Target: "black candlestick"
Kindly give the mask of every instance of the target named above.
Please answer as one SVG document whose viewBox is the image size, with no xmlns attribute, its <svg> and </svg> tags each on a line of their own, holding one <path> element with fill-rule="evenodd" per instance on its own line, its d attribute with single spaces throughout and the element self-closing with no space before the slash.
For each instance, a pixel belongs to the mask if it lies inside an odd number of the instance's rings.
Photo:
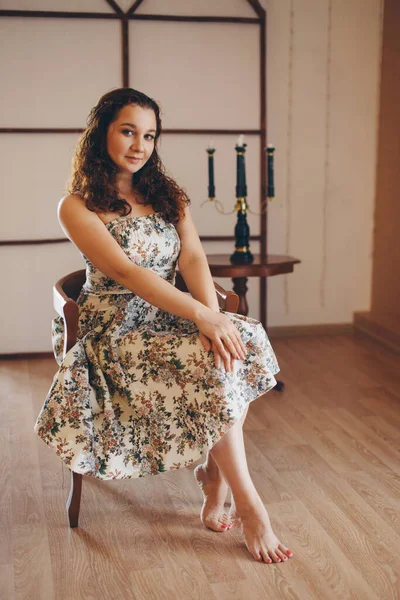
<svg viewBox="0 0 400 600">
<path fill-rule="evenodd" d="M 207 148 L 208 158 L 208 174 L 209 178 L 208 193 L 208 197 L 211 198 L 215 198 L 214 172 L 214 158 L 213 156 L 215 152 L 215 149 L 209 148 L 208 150 Z"/>
<path fill-rule="evenodd" d="M 236 145 L 237 159 L 236 163 L 237 165 L 237 175 L 236 196 L 237 198 L 246 197 L 247 195 L 246 175 L 245 168 L 245 149 L 247 145 L 245 144 L 240 146 Z"/>
<path fill-rule="evenodd" d="M 235 147 L 237 154 L 237 178 L 236 193 L 237 201 L 236 205 L 237 213 L 237 223 L 235 227 L 235 252 L 229 257 L 232 264 L 249 264 L 253 262 L 254 258 L 249 248 L 249 240 L 250 232 L 246 215 L 247 206 L 246 201 L 247 191 L 245 167 L 245 152 L 246 144 L 242 144 Z"/>
<path fill-rule="evenodd" d="M 274 184 L 274 156 L 275 148 L 272 146 L 268 146 L 266 150 L 267 150 L 268 172 L 268 187 L 267 194 L 268 198 L 272 199 L 275 195 Z"/>
</svg>

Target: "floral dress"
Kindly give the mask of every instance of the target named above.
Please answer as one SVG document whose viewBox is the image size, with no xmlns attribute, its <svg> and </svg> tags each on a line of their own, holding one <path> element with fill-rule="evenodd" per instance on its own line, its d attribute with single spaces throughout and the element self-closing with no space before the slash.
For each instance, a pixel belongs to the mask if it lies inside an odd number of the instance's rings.
<svg viewBox="0 0 400 600">
<path fill-rule="evenodd" d="M 213 352 L 204 350 L 195 322 L 164 311 L 150 304 L 99 271 L 83 254 L 86 265 L 86 281 L 77 300 L 79 311 L 78 340 L 63 359 L 64 325 L 60 315 L 52 320 L 52 338 L 54 354 L 59 366 L 34 427 L 36 434 L 75 472 L 105 480 L 142 477 L 185 467 L 196 461 L 222 437 L 241 417 L 247 405 L 276 385 L 275 375 L 280 369 L 265 330 L 259 321 L 237 314 L 225 312 L 237 328 L 247 351 L 245 359 L 234 361 L 234 370 L 228 374 L 223 367 L 216 369 Z M 152 270 L 171 284 L 175 283 L 175 271 L 180 251 L 180 237 L 174 225 L 165 221 L 158 212 L 149 215 L 118 217 L 105 226 L 127 255 L 134 263 Z"/>
</svg>

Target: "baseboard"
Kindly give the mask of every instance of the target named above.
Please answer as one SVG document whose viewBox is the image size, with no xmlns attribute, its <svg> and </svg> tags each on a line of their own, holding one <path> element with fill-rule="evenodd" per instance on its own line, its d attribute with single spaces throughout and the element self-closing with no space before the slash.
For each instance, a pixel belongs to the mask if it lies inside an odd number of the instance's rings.
<svg viewBox="0 0 400 600">
<path fill-rule="evenodd" d="M 18 353 L 0 354 L 0 360 L 10 360 L 31 359 L 44 359 L 51 358 L 55 359 L 53 352 L 30 352 L 26 353 Z"/>
<path fill-rule="evenodd" d="M 364 336 L 381 344 L 390 350 L 396 353 L 400 353 L 400 335 L 392 330 L 389 330 L 383 326 L 375 322 L 370 313 L 371 312 L 366 311 L 362 312 L 354 312 L 354 331 L 356 335 Z"/>
<path fill-rule="evenodd" d="M 268 336 L 272 338 L 287 337 L 315 336 L 318 335 L 334 335 L 353 334 L 353 325 L 350 323 L 338 323 L 336 324 L 297 325 L 291 326 L 276 326 L 268 327 L 267 330 Z"/>
</svg>

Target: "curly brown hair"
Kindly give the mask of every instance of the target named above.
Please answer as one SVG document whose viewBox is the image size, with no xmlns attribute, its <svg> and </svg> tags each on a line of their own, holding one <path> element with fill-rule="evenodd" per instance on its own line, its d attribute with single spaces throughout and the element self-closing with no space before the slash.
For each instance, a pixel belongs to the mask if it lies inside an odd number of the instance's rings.
<svg viewBox="0 0 400 600">
<path fill-rule="evenodd" d="M 87 126 L 78 142 L 72 163 L 71 182 L 67 190 L 70 194 L 78 194 L 84 199 L 88 209 L 95 212 L 116 212 L 123 216 L 129 215 L 133 209 L 125 199 L 118 197 L 118 192 L 115 184 L 117 168 L 107 152 L 107 133 L 110 123 L 118 118 L 119 110 L 129 103 L 154 111 L 157 123 L 153 151 L 148 161 L 140 170 L 132 174 L 132 185 L 145 199 L 144 205 L 150 204 L 167 222 L 176 223 L 183 217 L 185 206 L 192 203 L 186 193 L 166 172 L 158 153 L 157 143 L 162 131 L 162 127 L 159 107 L 155 100 L 137 90 L 130 88 L 118 88 L 108 92 L 101 97 L 96 106 L 92 108 L 87 119 Z"/>
</svg>

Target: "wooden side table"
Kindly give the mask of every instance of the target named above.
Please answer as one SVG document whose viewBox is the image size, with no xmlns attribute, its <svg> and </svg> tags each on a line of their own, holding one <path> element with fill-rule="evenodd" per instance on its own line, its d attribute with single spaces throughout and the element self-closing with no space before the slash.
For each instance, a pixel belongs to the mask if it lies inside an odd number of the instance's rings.
<svg viewBox="0 0 400 600">
<path fill-rule="evenodd" d="M 235 265 L 230 262 L 230 254 L 209 254 L 207 258 L 211 273 L 213 277 L 231 277 L 233 282 L 233 289 L 239 296 L 239 300 L 238 314 L 248 316 L 248 303 L 246 297 L 247 289 L 247 279 L 250 277 L 257 277 L 261 278 L 260 284 L 260 317 L 259 319 L 267 332 L 266 280 L 267 277 L 293 272 L 295 264 L 301 263 L 301 260 L 288 256 L 270 254 L 262 260 L 260 254 L 254 254 L 254 259 L 253 263 L 246 265 Z M 274 388 L 278 391 L 282 391 L 284 386 L 283 382 L 277 380 L 277 384 Z"/>
</svg>

